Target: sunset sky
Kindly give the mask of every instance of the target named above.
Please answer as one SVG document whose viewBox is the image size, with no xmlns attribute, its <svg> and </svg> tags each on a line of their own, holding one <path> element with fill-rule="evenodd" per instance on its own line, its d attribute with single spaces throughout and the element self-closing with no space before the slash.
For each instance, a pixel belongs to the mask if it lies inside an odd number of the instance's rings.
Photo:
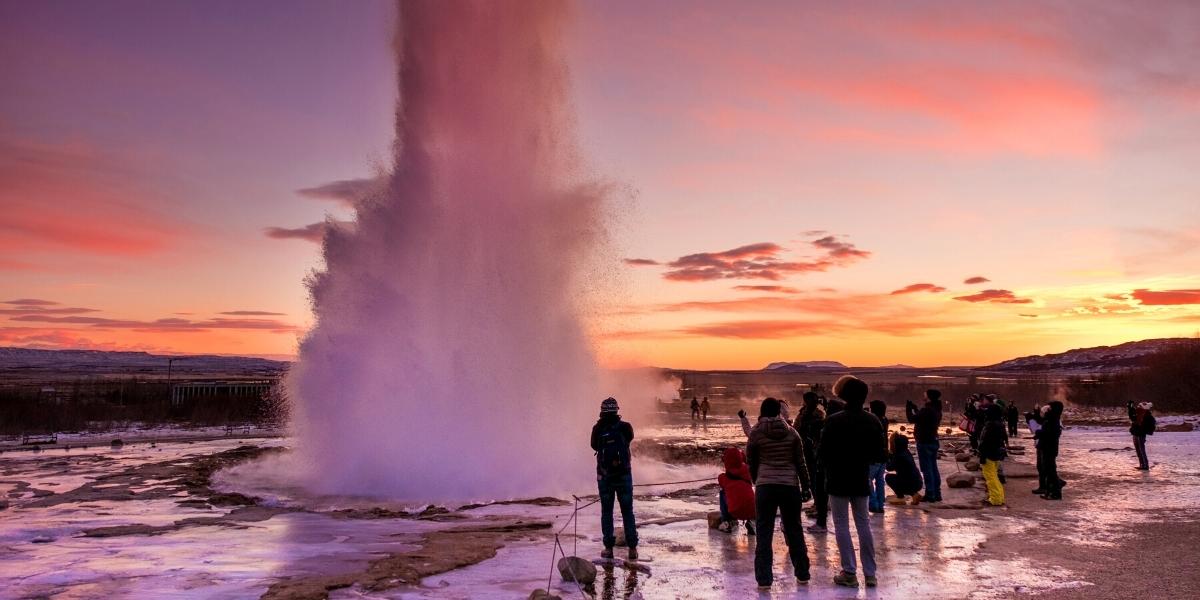
<svg viewBox="0 0 1200 600">
<path fill-rule="evenodd" d="M 753 369 L 779 360 L 835 360 L 854 365 L 967 365 L 1143 338 L 1197 335 L 1200 318 L 1200 3 L 1182 2 L 845 3 L 586 2 L 576 10 L 571 62 L 581 146 L 597 176 L 619 184 L 612 256 L 625 293 L 591 324 L 604 364 Z M 323 218 L 352 219 L 345 195 L 389 164 L 396 85 L 391 47 L 394 7 L 388 1 L 0 1 L 0 345 L 290 356 L 311 320 L 303 277 L 320 264 L 319 239 Z"/>
</svg>

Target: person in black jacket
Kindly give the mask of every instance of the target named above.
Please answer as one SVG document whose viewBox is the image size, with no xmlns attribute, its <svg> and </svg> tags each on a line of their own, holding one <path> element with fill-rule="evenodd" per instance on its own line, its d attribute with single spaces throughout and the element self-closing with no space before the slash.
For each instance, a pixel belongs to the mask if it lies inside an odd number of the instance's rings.
<svg viewBox="0 0 1200 600">
<path fill-rule="evenodd" d="M 1143 402 L 1136 405 L 1131 400 L 1128 404 L 1128 412 L 1131 423 L 1129 430 L 1133 438 L 1139 462 L 1138 470 L 1148 471 L 1150 467 L 1146 450 L 1146 436 L 1154 433 L 1156 429 L 1156 420 L 1151 412 L 1152 404 L 1148 402 Z"/>
<path fill-rule="evenodd" d="M 631 466 L 630 444 L 635 437 L 632 426 L 620 418 L 617 401 L 611 397 L 602 401 L 599 418 L 591 431 L 591 447 L 597 454 L 597 478 L 601 507 L 601 525 L 604 548 L 601 557 L 608 559 L 613 558 L 613 548 L 615 544 L 615 535 L 613 519 L 614 495 L 621 510 L 629 560 L 638 560 L 637 550 L 638 538 L 633 507 L 633 485 Z"/>
<path fill-rule="evenodd" d="M 886 483 L 898 497 L 912 496 L 912 504 L 918 504 L 921 500 L 922 478 L 921 473 L 918 469 L 909 448 L 908 438 L 902 434 L 896 434 L 893 438 L 893 446 L 888 465 L 889 472 L 886 476 Z"/>
<path fill-rule="evenodd" d="M 1005 496 L 1003 484 L 1000 474 L 1000 465 L 1007 455 L 1007 437 L 1004 410 L 998 404 L 990 404 L 985 411 L 985 422 L 980 436 L 979 447 L 979 455 L 981 463 L 981 471 L 987 487 L 987 498 L 982 502 L 992 506 L 1001 506 L 1005 504 Z"/>
<path fill-rule="evenodd" d="M 1018 426 L 1020 418 L 1020 412 L 1015 402 L 1010 402 L 1006 410 L 1006 414 L 1008 426 L 1008 434 L 1010 438 L 1018 437 Z"/>
<path fill-rule="evenodd" d="M 834 579 L 834 584 L 857 588 L 855 552 L 849 529 L 849 512 L 853 513 L 866 585 L 873 588 L 876 584 L 876 564 L 867 503 L 870 487 L 868 479 L 870 466 L 883 452 L 884 429 L 878 419 L 863 409 L 870 389 L 864 381 L 852 376 L 844 376 L 835 383 L 833 391 L 845 404 L 843 410 L 827 417 L 818 452 L 818 460 L 824 467 L 842 570 Z"/>
<path fill-rule="evenodd" d="M 937 461 L 940 448 L 938 431 L 942 418 L 941 394 L 939 390 L 930 389 L 925 392 L 925 403 L 919 410 L 911 400 L 906 404 L 906 415 L 908 422 L 914 424 L 913 433 L 917 451 L 917 456 L 925 487 L 925 501 L 934 503 L 942 501 L 941 479 Z"/>
<path fill-rule="evenodd" d="M 814 533 L 825 533 L 827 529 L 828 497 L 825 487 L 824 474 L 818 459 L 818 448 L 826 416 L 825 411 L 819 402 L 820 398 L 813 390 L 803 394 L 803 405 L 794 423 L 794 427 L 800 435 L 803 441 L 805 458 L 809 471 L 814 499 L 815 518 L 816 522 L 809 530 Z"/>
<path fill-rule="evenodd" d="M 1062 500 L 1061 492 L 1064 482 L 1059 478 L 1057 468 L 1057 459 L 1059 452 L 1060 440 L 1063 430 L 1061 422 L 1064 405 L 1058 401 L 1051 401 L 1044 417 L 1042 426 L 1037 435 L 1038 452 L 1042 460 L 1043 475 L 1040 487 L 1043 491 L 1042 498 L 1049 500 Z"/>
</svg>

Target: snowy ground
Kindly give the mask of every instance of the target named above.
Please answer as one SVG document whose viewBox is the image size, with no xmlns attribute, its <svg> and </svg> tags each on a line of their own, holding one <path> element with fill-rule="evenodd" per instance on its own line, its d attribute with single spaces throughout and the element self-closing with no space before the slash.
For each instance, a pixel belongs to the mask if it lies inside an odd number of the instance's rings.
<svg viewBox="0 0 1200 600">
<path fill-rule="evenodd" d="M 258 598 L 279 581 L 303 583 L 317 576 L 357 576 L 380 558 L 409 556 L 431 541 L 427 534 L 481 524 L 546 521 L 555 527 L 507 533 L 496 556 L 466 567 L 424 576 L 417 584 L 369 590 L 359 583 L 329 592 L 332 598 L 525 598 L 534 588 L 545 588 L 551 567 L 552 532 L 568 519 L 573 507 L 509 504 L 413 516 L 386 511 L 334 513 L 335 503 L 289 501 L 286 494 L 267 500 L 268 507 L 224 506 L 217 494 L 239 490 L 260 495 L 233 477 L 217 475 L 216 489 L 179 487 L 177 475 L 158 475 L 161 464 L 184 470 L 206 457 L 241 445 L 280 446 L 282 439 L 133 442 L 118 450 L 105 447 L 0 453 L 0 496 L 9 506 L 0 512 L 0 597 Z M 1074 427 L 1064 435 L 1061 468 L 1070 482 L 1064 503 L 1049 503 L 1029 495 L 1031 453 L 1009 462 L 1009 509 L 952 508 L 974 504 L 983 495 L 979 488 L 946 491 L 947 508 L 889 506 L 886 515 L 872 517 L 880 568 L 880 586 L 872 591 L 835 588 L 829 580 L 838 568 L 833 535 L 806 534 L 812 564 L 813 583 L 800 591 L 784 569 L 786 549 L 776 535 L 776 587 L 767 594 L 754 590 L 752 539 L 743 532 L 726 534 L 708 529 L 703 514 L 715 508 L 715 493 L 707 490 L 675 497 L 640 497 L 636 504 L 645 558 L 642 571 L 602 568 L 594 590 L 602 598 L 742 598 L 773 597 L 850 598 L 998 598 L 1041 593 L 1049 597 L 1075 590 L 1103 591 L 1108 582 L 1078 555 L 1119 555 L 1143 522 L 1200 522 L 1200 432 L 1157 434 L 1149 444 L 1154 469 L 1147 475 L 1132 469 L 1136 462 L 1123 427 Z M 688 424 L 641 432 L 666 445 L 723 446 L 741 436 L 735 422 L 724 421 L 693 430 Z M 590 558 L 600 552 L 597 506 L 582 511 L 577 538 L 570 526 L 560 539 L 567 552 Z M 571 584 L 563 584 L 554 573 L 550 591 L 565 598 L 585 597 Z M 160 528 L 141 531 L 111 531 L 98 538 L 99 528 L 134 524 Z M 91 495 L 77 497 L 56 497 L 87 484 Z M 942 462 L 943 477 L 958 468 L 952 458 Z M 642 489 L 657 494 L 695 485 Z M 426 562 L 449 558 L 437 555 L 418 558 Z M 117 476 L 137 471 L 137 478 Z"/>
</svg>

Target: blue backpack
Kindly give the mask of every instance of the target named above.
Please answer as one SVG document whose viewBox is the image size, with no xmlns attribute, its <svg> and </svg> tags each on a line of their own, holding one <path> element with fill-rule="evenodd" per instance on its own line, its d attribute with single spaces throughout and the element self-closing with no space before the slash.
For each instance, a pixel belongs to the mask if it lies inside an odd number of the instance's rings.
<svg viewBox="0 0 1200 600">
<path fill-rule="evenodd" d="M 631 457 L 629 444 L 622 432 L 622 421 L 617 421 L 599 433 L 600 448 L 597 452 L 597 461 L 599 473 L 606 476 L 630 473 Z"/>
</svg>

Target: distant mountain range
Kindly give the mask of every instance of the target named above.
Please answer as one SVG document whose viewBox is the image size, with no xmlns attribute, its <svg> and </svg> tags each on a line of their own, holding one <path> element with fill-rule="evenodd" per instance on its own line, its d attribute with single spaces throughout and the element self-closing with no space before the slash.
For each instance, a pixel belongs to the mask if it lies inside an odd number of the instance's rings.
<svg viewBox="0 0 1200 600">
<path fill-rule="evenodd" d="M 0 347 L 0 371 L 9 374 L 155 374 L 165 375 L 168 370 L 168 359 L 172 359 L 171 372 L 182 375 L 195 374 L 218 375 L 223 374 L 245 376 L 274 376 L 286 370 L 289 363 L 264 358 L 208 355 L 158 355 L 142 352 L 86 350 L 52 350 Z"/>
<path fill-rule="evenodd" d="M 983 371 L 1005 371 L 1018 372 L 1045 371 L 1098 372 L 1119 370 L 1137 366 L 1145 357 L 1175 346 L 1190 344 L 1200 344 L 1200 339 L 1190 338 L 1162 338 L 1136 341 L 1112 346 L 1103 346 L 1070 350 L 1062 353 L 1020 357 L 976 369 Z"/>
<path fill-rule="evenodd" d="M 801 362 L 772 362 L 761 370 L 780 373 L 802 372 L 817 369 L 846 369 L 848 367 L 842 363 L 835 361 L 805 361 Z"/>
</svg>

